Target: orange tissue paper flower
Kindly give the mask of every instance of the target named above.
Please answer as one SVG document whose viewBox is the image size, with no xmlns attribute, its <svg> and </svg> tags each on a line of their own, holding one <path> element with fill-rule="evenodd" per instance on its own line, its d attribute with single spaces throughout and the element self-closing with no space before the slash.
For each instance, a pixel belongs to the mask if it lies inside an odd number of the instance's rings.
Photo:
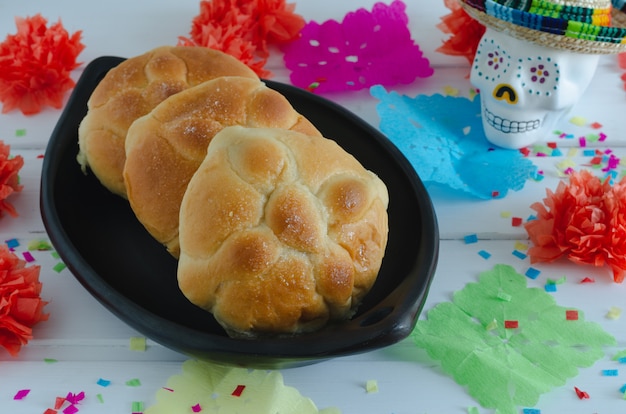
<svg viewBox="0 0 626 414">
<path fill-rule="evenodd" d="M 41 321 L 47 320 L 49 316 L 43 310 L 47 303 L 41 300 L 40 296 L 42 285 L 39 280 L 40 266 L 25 267 L 26 262 L 20 259 L 8 249 L 7 245 L 0 245 L 0 346 L 4 347 L 12 356 L 17 356 L 22 346 L 26 345 L 33 337 L 32 327 Z"/>
<path fill-rule="evenodd" d="M 465 57 L 469 63 L 473 62 L 474 58 L 479 42 L 485 31 L 485 27 L 466 13 L 457 0 L 444 0 L 445 6 L 452 11 L 441 18 L 441 22 L 437 26 L 441 31 L 452 36 L 441 45 L 436 51 L 448 55 Z"/>
<path fill-rule="evenodd" d="M 39 14 L 32 17 L 22 18 L 16 17 L 17 34 L 8 36 L 0 45 L 0 100 L 3 104 L 2 112 L 6 113 L 17 108 L 25 115 L 32 115 L 40 112 L 44 106 L 50 106 L 57 109 L 62 107 L 64 94 L 76 84 L 70 77 L 70 72 L 81 64 L 75 60 L 85 46 L 80 41 L 82 32 L 78 31 L 70 36 L 60 21 L 48 27 L 46 19 Z"/>
<path fill-rule="evenodd" d="M 23 157 L 19 156 L 10 157 L 10 146 L 5 144 L 0 139 L 0 218 L 4 211 L 14 217 L 18 216 L 17 212 L 12 204 L 6 201 L 9 196 L 13 194 L 21 191 L 23 187 L 19 183 L 19 178 L 18 174 L 24 163 Z"/>
<path fill-rule="evenodd" d="M 588 171 L 584 170 L 570 174 L 569 185 L 562 180 L 555 191 L 546 190 L 547 196 L 543 201 L 532 204 L 531 208 L 537 212 L 537 218 L 526 222 L 525 227 L 533 245 L 528 252 L 532 263 L 541 262 L 551 262 L 563 257 L 579 264 L 610 267 L 613 273 L 613 280 L 618 283 L 623 282 L 626 270 L 626 177 L 612 186 L 608 179 L 603 181 Z"/>
<path fill-rule="evenodd" d="M 201 0 L 200 5 L 200 12 L 193 20 L 189 37 L 179 37 L 178 45 L 191 46 L 202 46 L 222 51 L 235 57 L 250 67 L 261 77 L 270 77 L 272 73 L 264 69 L 269 53 L 269 45 L 289 42 L 297 38 L 301 29 L 305 24 L 304 18 L 294 12 L 295 4 L 289 4 L 284 0 Z"/>
</svg>

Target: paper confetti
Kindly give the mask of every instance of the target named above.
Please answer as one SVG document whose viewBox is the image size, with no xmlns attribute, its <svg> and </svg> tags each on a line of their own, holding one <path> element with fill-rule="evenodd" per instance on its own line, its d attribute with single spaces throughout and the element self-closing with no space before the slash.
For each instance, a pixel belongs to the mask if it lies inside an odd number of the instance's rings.
<svg viewBox="0 0 626 414">
<path fill-rule="evenodd" d="M 616 320 L 620 318 L 622 311 L 620 308 L 616 307 L 611 307 L 607 313 L 606 317 L 609 319 Z"/>
<path fill-rule="evenodd" d="M 476 243 L 478 242 L 478 238 L 476 234 L 472 234 L 470 235 L 466 235 L 464 238 L 465 243 L 468 244 Z"/>
<path fill-rule="evenodd" d="M 575 387 L 575 391 L 579 399 L 589 399 L 590 397 L 588 393 L 579 389 L 578 387 Z"/>
<path fill-rule="evenodd" d="M 16 400 L 21 400 L 25 398 L 30 392 L 30 389 L 21 389 L 23 390 L 19 390 L 14 396 L 13 399 Z"/>
<path fill-rule="evenodd" d="M 37 250 L 41 251 L 45 251 L 53 249 L 51 243 L 47 240 L 35 239 L 37 240 L 32 240 L 28 243 L 27 247 L 29 251 Z"/>
<path fill-rule="evenodd" d="M 241 396 L 245 388 L 245 385 L 237 385 L 237 386 L 233 391 L 231 394 L 232 396 L 239 397 Z"/>
<path fill-rule="evenodd" d="M 302 414 L 321 414 L 340 413 L 334 407 L 319 411 L 311 399 L 302 396 L 295 388 L 284 386 L 283 378 L 279 371 L 258 370 L 226 366 L 205 361 L 187 360 L 182 364 L 182 372 L 169 378 L 166 387 L 156 392 L 156 404 L 147 408 L 144 414 L 166 414 L 192 412 L 191 407 L 200 406 L 203 414 L 222 413 L 249 412 L 249 407 L 254 407 L 254 412 L 263 413 Z M 233 391 L 240 389 L 243 394 L 241 398 L 233 396 Z"/>
<path fill-rule="evenodd" d="M 141 386 L 141 381 L 137 378 L 132 378 L 134 379 L 127 380 L 125 383 L 126 386 L 132 387 L 136 387 Z"/>
<path fill-rule="evenodd" d="M 379 391 L 378 384 L 377 380 L 368 380 L 366 383 L 365 388 L 367 393 L 376 393 Z"/>
<path fill-rule="evenodd" d="M 497 409 L 500 414 L 517 414 L 519 405 L 531 407 L 537 404 L 540 395 L 566 383 L 568 379 L 578 375 L 578 367 L 589 367 L 604 356 L 603 346 L 616 344 L 615 338 L 606 332 L 597 324 L 585 321 L 580 311 L 578 320 L 566 321 L 564 317 L 565 311 L 570 309 L 557 306 L 553 297 L 539 288 L 526 288 L 526 278 L 509 265 L 496 265 L 492 270 L 480 274 L 479 282 L 468 284 L 461 290 L 454 293 L 453 301 L 439 304 L 427 312 L 427 319 L 418 321 L 411 336 L 418 347 L 425 349 L 430 357 L 440 362 L 443 371 L 452 376 L 458 384 L 466 386 L 469 392 L 483 407 Z M 506 329 L 502 324 L 490 331 L 484 328 L 493 321 L 494 317 L 510 321 L 519 321 L 519 329 Z M 513 296 L 510 302 L 499 300 L 496 294 L 501 290 L 508 292 Z"/>
<path fill-rule="evenodd" d="M 97 384 L 103 387 L 108 387 L 111 383 L 111 381 L 100 378 L 97 382 Z"/>
<path fill-rule="evenodd" d="M 144 337 L 131 337 L 130 339 L 129 346 L 130 350 L 135 351 L 141 352 L 146 351 L 146 338 Z"/>
<path fill-rule="evenodd" d="M 502 198 L 511 190 L 517 191 L 522 189 L 527 181 L 536 170 L 535 166 L 518 151 L 496 148 L 486 140 L 480 117 L 480 100 L 438 95 L 419 95 L 413 98 L 393 92 L 387 92 L 380 84 L 369 89 L 372 96 L 380 101 L 376 108 L 380 117 L 380 129 L 402 152 L 409 160 L 421 179 L 427 184 L 434 184 L 483 199 Z"/>
</svg>

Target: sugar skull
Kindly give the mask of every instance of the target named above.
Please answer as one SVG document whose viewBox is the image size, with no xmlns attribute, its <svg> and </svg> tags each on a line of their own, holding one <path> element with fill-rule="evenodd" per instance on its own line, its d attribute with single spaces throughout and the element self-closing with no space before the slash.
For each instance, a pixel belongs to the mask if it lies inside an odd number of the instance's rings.
<svg viewBox="0 0 626 414">
<path fill-rule="evenodd" d="M 470 81 L 480 92 L 483 126 L 487 138 L 491 143 L 505 148 L 518 149 L 548 138 L 559 120 L 577 103 L 591 81 L 599 60 L 599 54 L 587 54 L 552 48 L 518 39 L 488 27 L 479 44 L 472 67 Z"/>
</svg>

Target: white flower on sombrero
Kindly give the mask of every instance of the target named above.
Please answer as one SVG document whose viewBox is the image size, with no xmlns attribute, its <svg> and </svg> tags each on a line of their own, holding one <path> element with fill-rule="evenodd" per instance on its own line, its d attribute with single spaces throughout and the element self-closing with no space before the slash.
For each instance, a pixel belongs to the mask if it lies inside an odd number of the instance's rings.
<svg viewBox="0 0 626 414">
<path fill-rule="evenodd" d="M 578 101 L 592 80 L 601 55 L 619 53 L 626 50 L 626 28 L 618 25 L 626 21 L 621 10 L 626 8 L 623 0 L 580 0 L 458 0 L 468 14 L 485 26 L 486 30 L 480 41 L 472 65 L 470 80 L 480 92 L 483 122 L 486 138 L 496 145 L 508 148 L 521 148 L 541 140 L 551 138 L 551 133 L 557 123 Z"/>
<path fill-rule="evenodd" d="M 626 0 L 566 0 L 459 0 L 461 4 L 468 14 L 486 26 L 506 33 L 514 37 L 547 46 L 587 54 L 612 54 L 626 51 L 626 8 Z"/>
</svg>

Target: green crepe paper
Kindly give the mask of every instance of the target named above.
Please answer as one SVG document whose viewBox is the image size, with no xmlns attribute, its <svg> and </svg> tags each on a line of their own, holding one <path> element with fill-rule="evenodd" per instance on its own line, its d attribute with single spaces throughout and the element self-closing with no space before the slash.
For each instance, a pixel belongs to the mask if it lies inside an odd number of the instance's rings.
<svg viewBox="0 0 626 414">
<path fill-rule="evenodd" d="M 478 283 L 470 283 L 454 294 L 453 301 L 439 304 L 429 311 L 426 320 L 419 320 L 411 336 L 417 345 L 426 350 L 430 357 L 441 362 L 442 369 L 454 378 L 457 383 L 468 388 L 469 393 L 485 408 L 493 408 L 498 414 L 516 414 L 519 406 L 535 406 L 541 394 L 566 383 L 567 379 L 577 375 L 579 367 L 588 367 L 604 356 L 603 346 L 616 344 L 615 338 L 604 331 L 598 324 L 584 321 L 580 310 L 578 320 L 566 320 L 566 310 L 572 309 L 557 306 L 553 297 L 540 288 L 526 288 L 526 278 L 507 265 L 497 265 L 491 270 L 481 274 Z M 506 329 L 503 322 L 507 321 L 519 321 L 518 329 Z M 502 300 L 503 296 L 510 296 L 510 300 Z"/>
<path fill-rule="evenodd" d="M 188 360 L 182 364 L 182 372 L 169 378 L 166 387 L 156 392 L 156 404 L 148 408 L 144 414 L 185 414 L 196 412 L 203 414 L 242 414 L 246 413 L 265 414 L 340 414 L 339 410 L 333 408 L 318 410 L 312 400 L 301 395 L 295 388 L 284 385 L 282 374 L 277 371 L 252 370 L 220 365 L 204 361 Z M 240 396 L 231 395 L 240 386 L 245 386 Z M 199 407 L 195 412 L 191 407 Z"/>
</svg>

